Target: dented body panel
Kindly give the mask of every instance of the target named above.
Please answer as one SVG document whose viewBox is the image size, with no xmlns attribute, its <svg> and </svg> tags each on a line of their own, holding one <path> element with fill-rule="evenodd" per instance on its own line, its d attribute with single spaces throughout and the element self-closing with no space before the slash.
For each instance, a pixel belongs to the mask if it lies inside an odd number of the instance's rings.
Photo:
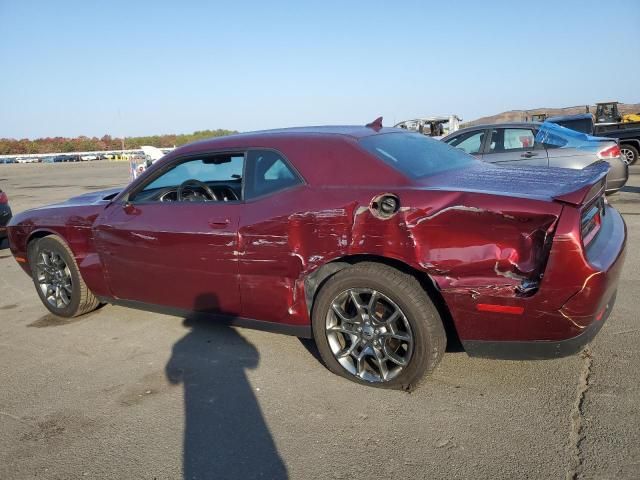
<svg viewBox="0 0 640 480">
<path fill-rule="evenodd" d="M 119 193 L 85 195 L 61 204 L 25 212 L 15 216 L 9 229 L 11 250 L 28 274 L 28 240 L 47 233 L 59 235 L 70 245 L 87 286 L 104 301 L 126 300 L 186 311 L 195 309 L 197 295 L 214 292 L 215 303 L 197 306 L 209 312 L 289 326 L 309 328 L 311 305 L 317 289 L 328 275 L 361 258 L 393 262 L 432 285 L 445 303 L 462 342 L 556 341 L 575 337 L 591 325 L 615 292 L 627 234 L 621 217 L 609 206 L 604 225 L 609 237 L 585 251 L 580 234 L 580 202 L 607 171 L 598 165 L 588 172 L 518 169 L 510 176 L 501 168 L 500 181 L 490 175 L 498 167 L 474 161 L 466 168 L 413 180 L 357 146 L 359 137 L 397 132 L 391 129 L 336 128 L 330 129 L 298 129 L 233 136 L 192 144 L 173 151 Z M 248 148 L 270 148 L 282 153 L 302 176 L 305 183 L 262 198 L 230 203 L 131 205 L 126 194 L 141 185 L 156 171 L 185 156 L 200 153 L 239 151 Z M 399 201 L 399 208 L 390 215 L 380 214 L 378 200 L 388 195 Z M 516 315 L 479 310 L 479 305 L 503 305 L 522 312 Z"/>
</svg>

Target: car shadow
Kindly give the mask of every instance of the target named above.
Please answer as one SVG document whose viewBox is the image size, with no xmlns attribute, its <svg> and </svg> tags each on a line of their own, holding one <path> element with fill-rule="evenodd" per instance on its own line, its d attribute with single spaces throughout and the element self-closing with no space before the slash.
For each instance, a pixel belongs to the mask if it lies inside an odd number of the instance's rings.
<svg viewBox="0 0 640 480">
<path fill-rule="evenodd" d="M 183 479 L 246 479 L 257 478 L 284 479 L 288 477 L 286 466 L 278 452 L 245 371 L 257 368 L 260 358 L 258 350 L 233 328 L 200 313 L 184 319 L 183 325 L 189 329 L 188 333 L 174 344 L 171 357 L 165 368 L 166 378 L 173 384 L 182 384 L 184 391 L 184 409 L 185 421 L 183 445 Z M 196 300 L 194 310 L 206 314 L 210 312 L 199 307 L 217 305 L 216 297 L 211 294 L 202 294 Z"/>
<path fill-rule="evenodd" d="M 9 243 L 7 238 L 4 238 L 0 239 L 0 251 L 2 251 L 6 249 L 9 249 Z"/>
</svg>

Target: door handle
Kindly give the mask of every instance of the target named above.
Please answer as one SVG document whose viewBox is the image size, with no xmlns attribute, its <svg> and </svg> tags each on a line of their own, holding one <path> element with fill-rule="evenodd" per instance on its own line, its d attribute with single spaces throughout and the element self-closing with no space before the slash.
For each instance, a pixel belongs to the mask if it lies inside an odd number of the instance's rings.
<svg viewBox="0 0 640 480">
<path fill-rule="evenodd" d="M 230 224 L 230 220 L 228 219 L 221 219 L 219 220 L 211 220 L 208 222 L 210 227 L 213 228 L 224 228 Z"/>
<path fill-rule="evenodd" d="M 537 155 L 537 153 L 530 152 L 526 152 L 522 154 L 521 153 L 521 157 L 526 158 L 530 158 Z"/>
</svg>

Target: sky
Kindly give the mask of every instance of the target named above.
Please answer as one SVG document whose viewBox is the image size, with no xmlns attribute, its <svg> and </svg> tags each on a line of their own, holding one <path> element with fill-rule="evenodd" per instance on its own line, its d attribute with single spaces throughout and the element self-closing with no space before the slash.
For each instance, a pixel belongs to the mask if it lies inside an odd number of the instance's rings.
<svg viewBox="0 0 640 480">
<path fill-rule="evenodd" d="M 60 1 L 0 0 L 0 138 L 34 138 L 48 136 L 136 136 L 223 128 L 243 131 L 303 125 L 364 124 L 382 115 L 386 126 L 414 117 L 455 113 L 467 120 L 508 110 L 581 105 L 603 100 L 640 103 L 640 43 L 636 31 L 640 21 L 640 1 L 432 1 L 241 1 Z"/>
</svg>

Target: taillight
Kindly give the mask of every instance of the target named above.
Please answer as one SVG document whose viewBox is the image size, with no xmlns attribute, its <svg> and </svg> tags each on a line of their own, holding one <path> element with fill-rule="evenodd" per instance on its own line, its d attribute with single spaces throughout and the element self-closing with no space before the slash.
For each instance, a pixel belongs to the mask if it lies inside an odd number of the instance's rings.
<svg viewBox="0 0 640 480">
<path fill-rule="evenodd" d="M 4 204 L 8 203 L 8 197 L 5 192 L 0 191 L 0 204 Z"/>
<path fill-rule="evenodd" d="M 605 148 L 597 153 L 599 159 L 606 159 L 620 157 L 621 153 L 619 145 L 615 144 L 615 145 Z"/>
<path fill-rule="evenodd" d="M 602 222 L 602 218 L 604 214 L 604 200 L 602 196 L 595 201 L 590 208 L 586 209 L 582 215 L 581 222 L 581 235 L 583 240 L 583 244 L 585 247 L 594 239 L 601 227 Z"/>
</svg>

